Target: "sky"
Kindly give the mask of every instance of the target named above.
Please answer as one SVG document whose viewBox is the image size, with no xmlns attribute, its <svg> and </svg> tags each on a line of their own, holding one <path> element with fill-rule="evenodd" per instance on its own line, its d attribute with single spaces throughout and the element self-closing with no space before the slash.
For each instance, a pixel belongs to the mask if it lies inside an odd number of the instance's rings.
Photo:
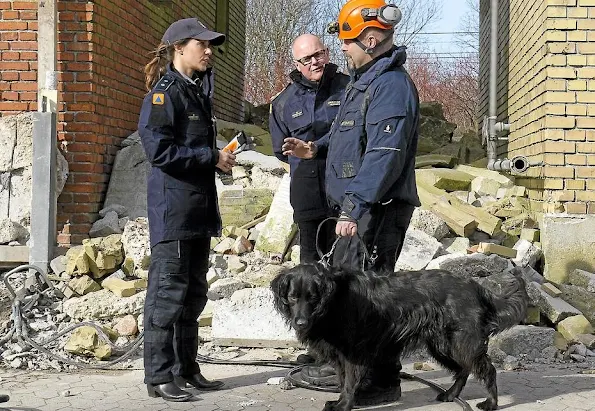
<svg viewBox="0 0 595 411">
<path fill-rule="evenodd" d="M 471 11 L 467 4 L 467 0 L 443 0 L 442 12 L 440 14 L 440 18 L 430 27 L 424 29 L 424 32 L 454 32 L 461 31 L 461 21 L 465 14 Z M 445 53 L 460 54 L 461 51 L 470 51 L 468 50 L 462 50 L 461 45 L 456 42 L 456 35 L 452 34 L 436 35 L 425 35 L 419 40 L 427 40 L 427 47 L 438 53 Z"/>
</svg>

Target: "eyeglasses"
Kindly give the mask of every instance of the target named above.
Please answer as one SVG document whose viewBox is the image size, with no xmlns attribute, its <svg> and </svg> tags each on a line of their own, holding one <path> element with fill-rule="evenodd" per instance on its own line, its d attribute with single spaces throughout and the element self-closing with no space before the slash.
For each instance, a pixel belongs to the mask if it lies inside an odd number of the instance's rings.
<svg viewBox="0 0 595 411">
<path fill-rule="evenodd" d="M 295 60 L 297 62 L 298 62 L 304 66 L 307 66 L 311 64 L 313 58 L 317 61 L 321 61 L 326 55 L 327 49 L 323 49 L 316 52 L 308 56 Z"/>
</svg>

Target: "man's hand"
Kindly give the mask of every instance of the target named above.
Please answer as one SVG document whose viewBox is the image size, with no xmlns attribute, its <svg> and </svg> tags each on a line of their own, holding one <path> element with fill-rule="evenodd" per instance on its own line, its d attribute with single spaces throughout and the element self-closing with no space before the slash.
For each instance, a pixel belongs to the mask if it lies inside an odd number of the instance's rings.
<svg viewBox="0 0 595 411">
<path fill-rule="evenodd" d="M 316 156 L 317 150 L 317 146 L 311 142 L 305 142 L 299 139 L 290 137 L 284 139 L 284 143 L 282 147 L 283 155 L 289 156 L 293 156 L 304 159 L 310 159 Z"/>
<path fill-rule="evenodd" d="M 336 225 L 335 231 L 337 236 L 345 237 L 349 236 L 352 237 L 357 234 L 357 222 L 351 218 L 348 214 L 342 212 L 340 216 Z"/>
<path fill-rule="evenodd" d="M 232 167 L 236 165 L 236 161 L 235 160 L 236 156 L 233 154 L 226 151 L 220 150 L 219 151 L 219 160 L 215 167 L 219 168 L 222 171 L 226 173 L 230 172 L 232 168 Z"/>
</svg>

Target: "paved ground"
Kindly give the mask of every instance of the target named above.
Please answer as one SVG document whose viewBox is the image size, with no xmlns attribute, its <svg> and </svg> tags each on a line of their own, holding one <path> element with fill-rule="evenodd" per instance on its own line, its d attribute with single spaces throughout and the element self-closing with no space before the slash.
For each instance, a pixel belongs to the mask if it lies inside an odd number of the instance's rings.
<svg viewBox="0 0 595 411">
<path fill-rule="evenodd" d="M 281 390 L 278 386 L 265 384 L 270 377 L 285 375 L 284 369 L 247 366 L 202 365 L 204 374 L 210 378 L 224 379 L 227 388 L 217 392 L 198 392 L 196 401 L 188 403 L 169 403 L 159 399 L 148 398 L 142 380 L 142 370 L 101 372 L 55 373 L 0 370 L 0 393 L 8 393 L 12 397 L 8 403 L 0 404 L 0 411 L 13 410 L 33 411 L 38 410 L 183 410 L 216 411 L 298 411 L 321 410 L 326 400 L 335 399 L 338 395 L 297 388 L 287 391 Z M 595 410 L 595 375 L 581 373 L 577 368 L 563 369 L 556 367 L 540 366 L 533 370 L 519 371 L 500 371 L 498 375 L 500 398 L 500 409 L 514 411 L 556 411 Z M 435 393 L 431 388 L 416 382 L 404 381 L 402 401 L 388 405 L 366 408 L 378 410 L 400 410 L 437 411 L 460 410 L 461 406 L 434 402 Z M 450 377 L 445 371 L 412 371 L 412 364 L 405 364 L 404 370 L 446 387 L 450 384 Z M 462 396 L 472 407 L 484 398 L 483 388 L 474 380 L 470 380 Z"/>
</svg>

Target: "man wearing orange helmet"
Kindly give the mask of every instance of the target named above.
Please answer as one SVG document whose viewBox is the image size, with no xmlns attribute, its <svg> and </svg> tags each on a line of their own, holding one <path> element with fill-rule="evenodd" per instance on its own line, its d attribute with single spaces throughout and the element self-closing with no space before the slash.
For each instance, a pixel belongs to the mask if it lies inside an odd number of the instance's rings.
<svg viewBox="0 0 595 411">
<path fill-rule="evenodd" d="M 346 89 L 339 112 L 329 133 L 315 142 L 307 142 L 294 138 L 286 138 L 283 147 L 284 154 L 304 158 L 312 158 L 323 153 L 327 154 L 326 173 L 326 189 L 328 200 L 339 216 L 335 234 L 342 237 L 337 244 L 333 257 L 333 266 L 358 270 L 364 268 L 394 271 L 395 263 L 400 253 L 414 208 L 420 205 L 415 182 L 415 158 L 418 138 L 419 118 L 419 100 L 416 87 L 403 66 L 406 60 L 406 48 L 393 45 L 394 26 L 400 21 L 401 14 L 398 8 L 381 0 L 350 0 L 340 10 L 338 21 L 329 26 L 329 32 L 338 33 L 350 73 L 351 80 Z M 373 403 L 375 398 L 394 400 L 400 398 L 400 359 L 380 357 L 364 386 L 356 395 L 356 402 L 362 405 Z M 332 375 L 328 368 L 324 367 L 309 367 L 302 371 L 303 376 L 321 380 Z M 359 233 L 369 254 L 365 254 L 358 238 Z"/>
</svg>

